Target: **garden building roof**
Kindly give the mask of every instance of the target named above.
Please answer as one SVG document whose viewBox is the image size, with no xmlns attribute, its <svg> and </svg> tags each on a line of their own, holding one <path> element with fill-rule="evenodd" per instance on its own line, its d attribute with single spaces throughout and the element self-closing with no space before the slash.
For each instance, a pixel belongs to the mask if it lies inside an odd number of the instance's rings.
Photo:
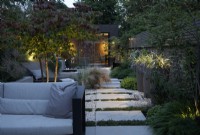
<svg viewBox="0 0 200 135">
<path fill-rule="evenodd" d="M 200 34 L 199 36 L 200 28 L 200 21 L 196 21 L 196 22 L 190 25 L 184 29 L 183 30 L 182 38 L 188 43 L 193 44 L 198 44 L 196 43 L 200 42 Z M 129 48 L 131 49 L 138 48 L 136 49 L 143 48 L 147 48 L 152 47 L 152 46 L 148 44 L 148 40 L 150 39 L 151 34 L 149 32 L 145 31 L 143 32 L 142 32 L 133 37 L 129 38 Z"/>
</svg>

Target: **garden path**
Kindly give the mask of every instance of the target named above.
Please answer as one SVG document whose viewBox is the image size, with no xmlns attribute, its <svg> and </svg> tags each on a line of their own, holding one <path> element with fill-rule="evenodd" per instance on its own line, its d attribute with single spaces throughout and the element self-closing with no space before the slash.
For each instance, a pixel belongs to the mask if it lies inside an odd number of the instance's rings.
<svg viewBox="0 0 200 135">
<path fill-rule="evenodd" d="M 86 127 L 86 135 L 152 135 L 152 131 L 150 127 L 144 124 L 146 119 L 144 115 L 141 110 L 146 108 L 147 107 L 151 105 L 150 99 L 144 98 L 143 92 L 139 92 L 134 90 L 128 90 L 121 88 L 120 87 L 120 81 L 117 79 L 111 79 L 111 82 L 103 84 L 101 89 L 93 90 L 86 90 L 86 120 L 88 124 L 93 124 L 93 126 L 90 126 Z"/>
</svg>

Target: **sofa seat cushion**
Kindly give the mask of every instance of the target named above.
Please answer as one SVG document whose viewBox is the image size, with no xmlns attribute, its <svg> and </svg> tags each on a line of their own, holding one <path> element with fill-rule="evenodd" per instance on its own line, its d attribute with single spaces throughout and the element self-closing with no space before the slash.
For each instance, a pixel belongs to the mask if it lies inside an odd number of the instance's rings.
<svg viewBox="0 0 200 135">
<path fill-rule="evenodd" d="M 40 115 L 8 115 L 0 114 L 0 135 L 65 135 L 72 134 L 73 132 L 72 119 L 61 119 L 51 118 Z"/>
</svg>

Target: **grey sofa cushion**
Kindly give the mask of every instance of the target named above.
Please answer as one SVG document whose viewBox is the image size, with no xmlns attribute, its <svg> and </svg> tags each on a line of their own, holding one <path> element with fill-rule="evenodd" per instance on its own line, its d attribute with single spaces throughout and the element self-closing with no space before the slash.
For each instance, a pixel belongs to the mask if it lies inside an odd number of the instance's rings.
<svg viewBox="0 0 200 135">
<path fill-rule="evenodd" d="M 9 114 L 24 115 L 22 114 L 29 115 L 41 115 L 45 114 L 46 108 L 47 108 L 48 100 L 29 100 L 17 99 L 13 99 L 1 98 L 0 96 L 0 112 L 3 114 Z"/>
<path fill-rule="evenodd" d="M 50 90 L 52 83 L 17 83 L 13 82 L 15 83 L 4 83 L 4 98 L 17 99 L 35 99 L 48 100 L 50 96 Z"/>
<path fill-rule="evenodd" d="M 41 70 L 30 70 L 36 80 L 37 80 L 42 78 Z M 43 72 L 43 77 L 47 77 L 46 76 Z"/>
<path fill-rule="evenodd" d="M 19 83 L 13 82 L 15 83 L 4 83 L 4 98 L 17 99 L 35 99 L 48 100 L 50 96 L 50 89 L 52 84 L 54 84 L 55 83 Z M 55 84 L 72 84 L 69 82 L 56 82 Z"/>
<path fill-rule="evenodd" d="M 59 79 L 63 82 L 75 82 L 74 79 L 68 78 Z"/>
<path fill-rule="evenodd" d="M 0 135 L 65 135 L 72 134 L 73 132 L 72 119 L 59 119 L 46 117 L 39 115 L 6 115 L 2 114 L 4 115 L 0 115 Z"/>
<path fill-rule="evenodd" d="M 74 95 L 76 92 L 77 88 L 77 84 L 75 83 L 68 84 L 62 83 L 64 84 L 52 84 L 51 90 L 50 92 L 50 96 L 49 103 L 47 107 L 46 115 L 51 117 L 60 118 L 67 118 L 71 116 L 72 108 L 72 99 Z"/>
</svg>

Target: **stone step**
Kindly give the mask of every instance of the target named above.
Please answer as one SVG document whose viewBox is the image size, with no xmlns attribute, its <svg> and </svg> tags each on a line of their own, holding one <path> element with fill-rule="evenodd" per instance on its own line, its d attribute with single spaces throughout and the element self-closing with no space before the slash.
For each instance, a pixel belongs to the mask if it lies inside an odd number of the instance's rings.
<svg viewBox="0 0 200 135">
<path fill-rule="evenodd" d="M 101 84 L 120 84 L 120 81 L 111 81 L 109 82 L 105 82 Z"/>
<path fill-rule="evenodd" d="M 128 90 L 121 88 L 108 88 L 104 89 L 106 88 L 100 88 L 102 89 L 90 90 L 86 90 L 85 93 L 88 94 L 104 93 L 114 93 L 112 94 L 117 93 L 134 93 L 142 95 L 143 93 L 144 92 L 140 92 L 136 90 Z"/>
<path fill-rule="evenodd" d="M 120 83 L 118 82 L 113 83 L 111 82 L 112 83 L 109 82 L 101 84 L 101 87 L 104 88 L 120 88 Z"/>
<path fill-rule="evenodd" d="M 120 82 L 120 80 L 116 78 L 111 78 L 111 80 L 110 78 L 111 82 Z"/>
<path fill-rule="evenodd" d="M 139 96 L 136 95 L 131 93 L 129 94 L 102 94 L 98 93 L 95 95 L 96 94 L 90 95 L 86 95 L 85 98 L 86 96 L 86 100 L 109 100 L 116 99 L 114 100 L 121 99 L 126 99 L 139 100 L 140 99 Z"/>
<path fill-rule="evenodd" d="M 88 109 L 91 108 L 89 109 L 94 108 L 98 108 L 102 109 L 107 108 L 118 108 L 133 107 L 147 107 L 151 105 L 151 103 L 150 99 L 143 99 L 145 100 L 133 101 L 135 100 L 127 101 L 100 101 L 86 102 L 85 104 L 87 109 L 88 107 Z"/>
<path fill-rule="evenodd" d="M 139 111 L 96 111 L 96 113 L 94 112 L 86 112 L 86 120 L 89 121 L 107 121 L 111 120 L 116 121 L 135 121 L 133 120 L 145 121 L 146 119 L 142 112 L 138 110 Z M 96 119 L 95 117 L 96 115 Z"/>
<path fill-rule="evenodd" d="M 115 99 L 125 97 L 123 98 L 128 98 L 128 96 L 134 98 L 138 100 L 143 100 L 144 98 L 144 94 L 145 93 L 134 90 L 117 89 L 98 89 L 96 90 L 86 90 L 86 98 L 87 100 L 91 99 L 89 100 L 94 99 L 108 99 L 109 96 L 111 100 L 112 99 Z"/>
<path fill-rule="evenodd" d="M 86 94 L 97 93 L 116 93 L 121 92 L 119 93 L 124 92 L 125 93 L 130 92 L 133 93 L 131 92 L 135 93 L 144 94 L 141 92 L 136 91 L 138 90 L 128 90 L 121 88 L 108 88 L 104 89 L 106 88 L 100 88 L 102 89 L 90 90 L 86 90 Z"/>
<path fill-rule="evenodd" d="M 95 127 L 86 127 L 86 135 L 153 135 L 153 130 L 148 126 L 99 126 Z"/>
</svg>

